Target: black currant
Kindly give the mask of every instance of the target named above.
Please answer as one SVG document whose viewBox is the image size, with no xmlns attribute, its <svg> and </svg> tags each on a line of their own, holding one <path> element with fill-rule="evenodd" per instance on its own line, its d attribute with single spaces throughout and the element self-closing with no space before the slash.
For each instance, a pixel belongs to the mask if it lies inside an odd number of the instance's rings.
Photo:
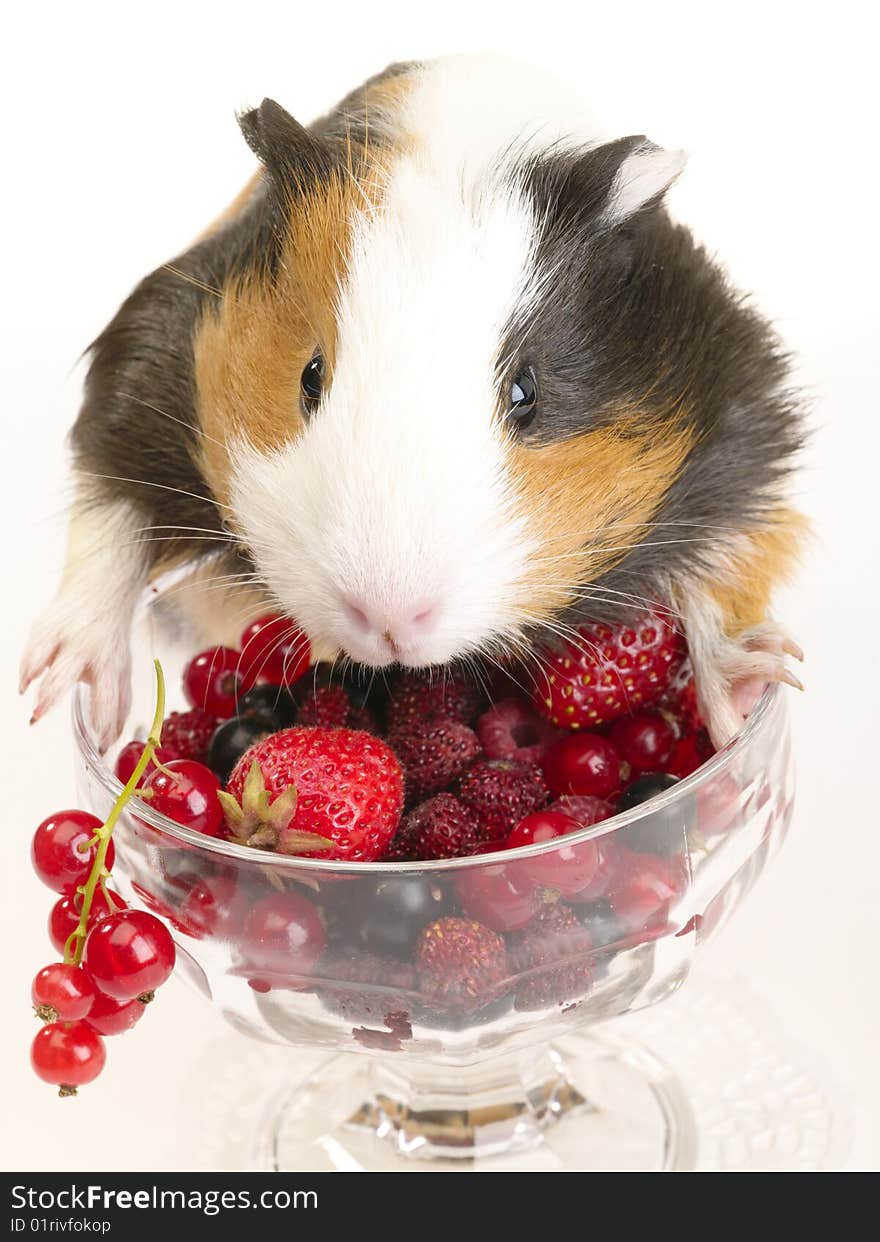
<svg viewBox="0 0 880 1242">
<path fill-rule="evenodd" d="M 209 753 L 209 765 L 220 781 L 225 785 L 235 765 L 243 754 L 256 742 L 269 735 L 275 729 L 267 726 L 264 721 L 256 718 L 233 717 L 219 725 L 212 738 Z"/>
</svg>

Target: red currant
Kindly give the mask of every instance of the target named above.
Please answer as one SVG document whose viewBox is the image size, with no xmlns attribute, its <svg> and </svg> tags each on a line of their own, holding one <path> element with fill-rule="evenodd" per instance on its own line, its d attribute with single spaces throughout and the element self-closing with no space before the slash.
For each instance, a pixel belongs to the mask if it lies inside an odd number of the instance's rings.
<svg viewBox="0 0 880 1242">
<path fill-rule="evenodd" d="M 70 1023 L 54 1022 L 43 1026 L 34 1039 L 31 1050 L 31 1064 L 36 1074 L 44 1081 L 60 1087 L 62 1095 L 75 1094 L 75 1089 L 92 1081 L 99 1075 L 106 1061 L 106 1053 L 102 1037 L 84 1021 Z"/>
<path fill-rule="evenodd" d="M 277 614 L 267 614 L 258 618 L 247 627 L 241 637 L 241 649 L 242 663 L 253 683 L 259 681 L 291 686 L 309 669 L 311 655 L 309 640 L 290 618 Z"/>
<path fill-rule="evenodd" d="M 146 742 L 138 741 L 131 741 L 122 748 L 118 754 L 114 770 L 117 778 L 124 786 L 131 777 L 142 755 Z M 160 746 L 155 750 L 155 759 L 162 764 L 168 763 L 178 757 L 177 752 L 168 747 Z M 148 774 L 154 770 L 152 759 L 138 784 L 142 785 Z"/>
<path fill-rule="evenodd" d="M 667 760 L 663 766 L 663 770 L 682 779 L 692 774 L 714 753 L 707 736 L 698 733 L 686 735 L 676 741 Z"/>
<path fill-rule="evenodd" d="M 462 871 L 456 882 L 457 894 L 465 913 L 471 918 L 498 932 L 516 931 L 530 923 L 537 913 L 538 903 L 534 882 L 521 865 L 516 866 L 508 865 L 487 865 Z"/>
<path fill-rule="evenodd" d="M 217 795 L 220 785 L 218 778 L 209 768 L 193 760 L 173 760 L 163 769 L 153 769 L 142 784 L 143 791 L 151 793 L 147 805 L 183 826 L 213 837 L 219 836 L 224 820 L 223 811 Z"/>
<path fill-rule="evenodd" d="M 326 936 L 316 908 L 311 901 L 297 893 L 285 892 L 265 896 L 253 906 L 245 922 L 241 940 L 241 952 L 243 960 L 249 970 L 274 982 L 274 976 L 280 976 L 280 981 L 290 986 L 289 976 L 308 975 L 325 947 Z"/>
<path fill-rule="evenodd" d="M 66 894 L 58 900 L 51 910 L 48 923 L 49 937 L 56 951 L 63 954 L 68 939 L 78 926 L 82 907 L 82 893 Z M 113 906 L 111 910 L 102 888 L 97 888 L 93 896 L 87 926 L 88 931 L 102 919 L 113 913 L 127 908 L 127 903 L 111 889 L 106 889 Z"/>
<path fill-rule="evenodd" d="M 623 760 L 629 763 L 635 776 L 646 772 L 666 771 L 665 764 L 677 737 L 674 729 L 661 713 L 646 711 L 633 716 L 620 719 L 611 727 L 609 739 Z"/>
<path fill-rule="evenodd" d="M 195 879 L 175 914 L 174 923 L 182 932 L 195 938 L 214 937 L 228 937 L 234 929 L 242 909 L 243 899 L 232 877 L 220 876 Z"/>
<path fill-rule="evenodd" d="M 86 882 L 97 852 L 98 845 L 87 845 L 102 824 L 95 816 L 81 810 L 68 810 L 59 812 L 47 818 L 37 828 L 32 841 L 31 856 L 34 870 L 43 883 L 58 893 L 67 893 Z M 114 857 L 114 847 L 111 839 L 106 855 L 105 865 L 108 870 L 112 868 Z"/>
<path fill-rule="evenodd" d="M 97 991 L 93 1005 L 85 1020 L 87 1024 L 104 1037 L 124 1033 L 132 1028 L 142 1018 L 147 1006 L 138 999 L 120 1001 L 108 996 L 101 991 Z"/>
<path fill-rule="evenodd" d="M 118 1000 L 127 1000 L 154 991 L 172 974 L 175 958 L 174 943 L 166 927 L 152 915 L 143 911 L 127 910 L 101 920 L 91 931 L 86 942 L 84 958 L 99 990 Z"/>
<path fill-rule="evenodd" d="M 216 647 L 197 654 L 187 665 L 183 674 L 183 691 L 191 706 L 201 708 L 214 717 L 225 719 L 235 715 L 237 699 L 254 684 L 244 675 L 240 651 L 222 647 Z"/>
<path fill-rule="evenodd" d="M 652 940 L 667 929 L 670 904 L 685 891 L 687 883 L 686 865 L 681 857 L 670 859 L 635 852 L 620 847 L 615 876 L 607 896 L 614 914 L 633 932 Z"/>
<path fill-rule="evenodd" d="M 547 854 L 524 860 L 519 865 L 539 884 L 553 887 L 566 896 L 580 893 L 592 880 L 599 866 L 599 850 L 595 841 L 588 840 L 577 844 L 562 844 Z M 508 849 L 544 843 L 580 830 L 579 822 L 566 815 L 551 811 L 540 811 L 525 817 L 512 831 L 504 846 Z"/>
<path fill-rule="evenodd" d="M 617 792 L 621 785 L 621 761 L 618 752 L 610 742 L 598 734 L 587 732 L 572 734 L 555 743 L 545 755 L 542 764 L 545 781 L 555 795 L 584 794 L 605 798 Z"/>
<path fill-rule="evenodd" d="M 625 853 L 614 838 L 614 834 L 609 834 L 591 841 L 597 852 L 596 867 L 593 877 L 584 887 L 575 892 L 566 893 L 568 902 L 575 904 L 588 904 L 599 900 L 604 897 L 615 883 L 621 864 L 621 858 Z"/>
<path fill-rule="evenodd" d="M 89 1012 L 94 1002 L 96 993 L 94 982 L 89 972 L 83 967 L 61 962 L 55 962 L 39 971 L 33 981 L 31 994 L 34 1007 L 40 1017 L 47 1021 L 76 1021 L 85 1017 Z"/>
</svg>

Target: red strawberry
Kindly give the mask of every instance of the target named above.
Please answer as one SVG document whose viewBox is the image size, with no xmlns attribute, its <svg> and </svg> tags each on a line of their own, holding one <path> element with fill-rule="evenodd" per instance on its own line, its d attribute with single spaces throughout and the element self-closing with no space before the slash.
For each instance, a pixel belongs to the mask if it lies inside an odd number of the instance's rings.
<svg viewBox="0 0 880 1242">
<path fill-rule="evenodd" d="M 393 738 L 393 745 L 405 775 L 407 802 L 418 802 L 448 786 L 461 775 L 480 752 L 479 741 L 472 730 L 458 721 L 450 718 L 436 717 L 409 725 L 406 732 L 398 731 Z"/>
<path fill-rule="evenodd" d="M 471 722 L 479 712 L 483 699 L 479 689 L 459 673 L 436 669 L 425 671 L 404 670 L 392 690 L 387 713 L 388 735 L 395 736 L 407 733 L 412 726 L 430 717 L 440 716 L 452 718 L 466 724 Z"/>
<path fill-rule="evenodd" d="M 275 733 L 256 743 L 239 759 L 228 782 L 228 794 L 221 795 L 232 837 L 255 846 L 328 859 L 371 861 L 382 857 L 398 825 L 403 801 L 403 777 L 395 754 L 383 741 L 371 735 L 354 730 L 295 727 Z"/>
<path fill-rule="evenodd" d="M 491 759 L 510 759 L 518 762 L 533 763 L 540 762 L 549 746 L 559 735 L 557 730 L 534 712 L 530 705 L 517 698 L 508 698 L 492 707 L 477 720 L 476 731 L 486 755 Z"/>
<path fill-rule="evenodd" d="M 527 928 L 510 935 L 510 958 L 516 973 L 525 973 L 516 990 L 515 1007 L 519 1010 L 540 1009 L 580 997 L 590 988 L 592 974 L 590 954 L 592 947 L 591 936 L 570 907 L 561 902 L 543 904 L 537 917 Z"/>
<path fill-rule="evenodd" d="M 491 760 L 477 759 L 460 781 L 458 796 L 476 815 L 483 831 L 484 838 L 495 841 L 505 838 L 516 824 L 527 815 L 545 805 L 549 795 L 540 767 L 536 764 L 521 764 L 507 760 Z"/>
<path fill-rule="evenodd" d="M 218 725 L 217 719 L 199 707 L 194 707 L 186 712 L 171 712 L 163 723 L 161 735 L 163 747 L 174 751 L 177 757 L 183 759 L 192 759 L 201 763 L 206 763 L 212 737 Z"/>
<path fill-rule="evenodd" d="M 699 731 L 705 727 L 698 705 L 695 679 L 690 659 L 685 659 L 673 673 L 667 688 L 660 699 L 660 706 L 675 717 L 682 735 Z"/>
<path fill-rule="evenodd" d="M 297 714 L 297 724 L 301 726 L 315 726 L 325 728 L 341 728 L 350 725 L 351 703 L 344 689 L 339 686 L 327 686 L 318 688 L 305 696 Z"/>
<path fill-rule="evenodd" d="M 633 712 L 638 708 L 657 699 L 669 684 L 672 673 L 678 665 L 684 652 L 683 640 L 666 615 L 653 611 L 639 617 L 635 623 L 615 628 L 599 623 L 584 624 L 577 630 L 583 642 L 568 642 L 545 660 L 546 675 L 539 685 L 534 702 L 554 724 L 573 729 L 590 729 Z"/>
<path fill-rule="evenodd" d="M 471 810 L 449 793 L 441 792 L 413 809 L 403 820 L 391 843 L 386 858 L 398 860 L 421 860 L 444 859 L 467 856 L 473 853 L 484 840 L 480 832 L 479 822 Z"/>
<path fill-rule="evenodd" d="M 480 923 L 457 917 L 447 917 L 429 924 L 420 934 L 416 947 L 416 962 L 421 990 L 432 1005 L 461 1012 L 474 1012 L 499 997 L 503 991 L 508 967 L 504 938 Z"/>
</svg>

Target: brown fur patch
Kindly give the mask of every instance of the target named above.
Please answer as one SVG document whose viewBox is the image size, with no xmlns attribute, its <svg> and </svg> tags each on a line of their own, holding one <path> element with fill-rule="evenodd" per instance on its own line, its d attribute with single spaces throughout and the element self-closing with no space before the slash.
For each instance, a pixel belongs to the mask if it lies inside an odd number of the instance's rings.
<svg viewBox="0 0 880 1242">
<path fill-rule="evenodd" d="M 709 593 L 722 609 L 725 632 L 733 637 L 766 621 L 774 591 L 792 578 L 801 551 L 810 534 L 810 524 L 804 516 L 791 509 L 781 509 L 769 519 L 765 527 L 745 533 L 736 551 L 728 557 L 729 568 L 721 580 L 709 585 Z"/>
<path fill-rule="evenodd" d="M 644 415 L 623 415 L 612 425 L 560 443 L 535 448 L 511 444 L 507 460 L 518 498 L 517 508 L 527 522 L 530 535 L 537 541 L 540 549 L 518 585 L 518 594 L 533 624 L 549 621 L 554 613 L 576 601 L 579 585 L 592 581 L 621 561 L 631 546 L 645 539 L 665 494 L 679 474 L 693 441 L 693 433 L 685 422 L 660 422 Z"/>
</svg>

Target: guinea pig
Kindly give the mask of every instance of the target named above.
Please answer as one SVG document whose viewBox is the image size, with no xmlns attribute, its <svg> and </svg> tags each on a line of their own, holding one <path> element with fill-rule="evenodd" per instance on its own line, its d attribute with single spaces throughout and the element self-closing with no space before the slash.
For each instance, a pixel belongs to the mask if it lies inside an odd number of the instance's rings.
<svg viewBox="0 0 880 1242">
<path fill-rule="evenodd" d="M 132 614 L 150 578 L 172 566 L 212 558 L 229 587 L 258 588 L 301 625 L 322 657 L 343 653 L 361 665 L 421 667 L 551 645 L 586 620 L 614 619 L 659 600 L 678 617 L 690 643 L 704 714 L 717 745 L 739 731 L 745 698 L 768 679 L 799 684 L 784 662 L 801 651 L 769 618 L 773 591 L 793 568 L 805 527 L 785 493 L 803 436 L 802 415 L 780 341 L 663 203 L 685 160 L 640 136 L 610 139 L 575 97 L 543 75 L 485 57 L 393 64 L 306 128 L 270 98 L 238 119 L 261 167 L 231 206 L 193 246 L 140 282 L 92 346 L 83 402 L 72 436 L 76 489 L 66 570 L 56 599 L 36 626 L 22 667 L 22 689 L 41 676 L 35 719 L 78 679 L 91 683 L 94 720 L 104 746 L 119 734 L 128 711 Z"/>
</svg>

